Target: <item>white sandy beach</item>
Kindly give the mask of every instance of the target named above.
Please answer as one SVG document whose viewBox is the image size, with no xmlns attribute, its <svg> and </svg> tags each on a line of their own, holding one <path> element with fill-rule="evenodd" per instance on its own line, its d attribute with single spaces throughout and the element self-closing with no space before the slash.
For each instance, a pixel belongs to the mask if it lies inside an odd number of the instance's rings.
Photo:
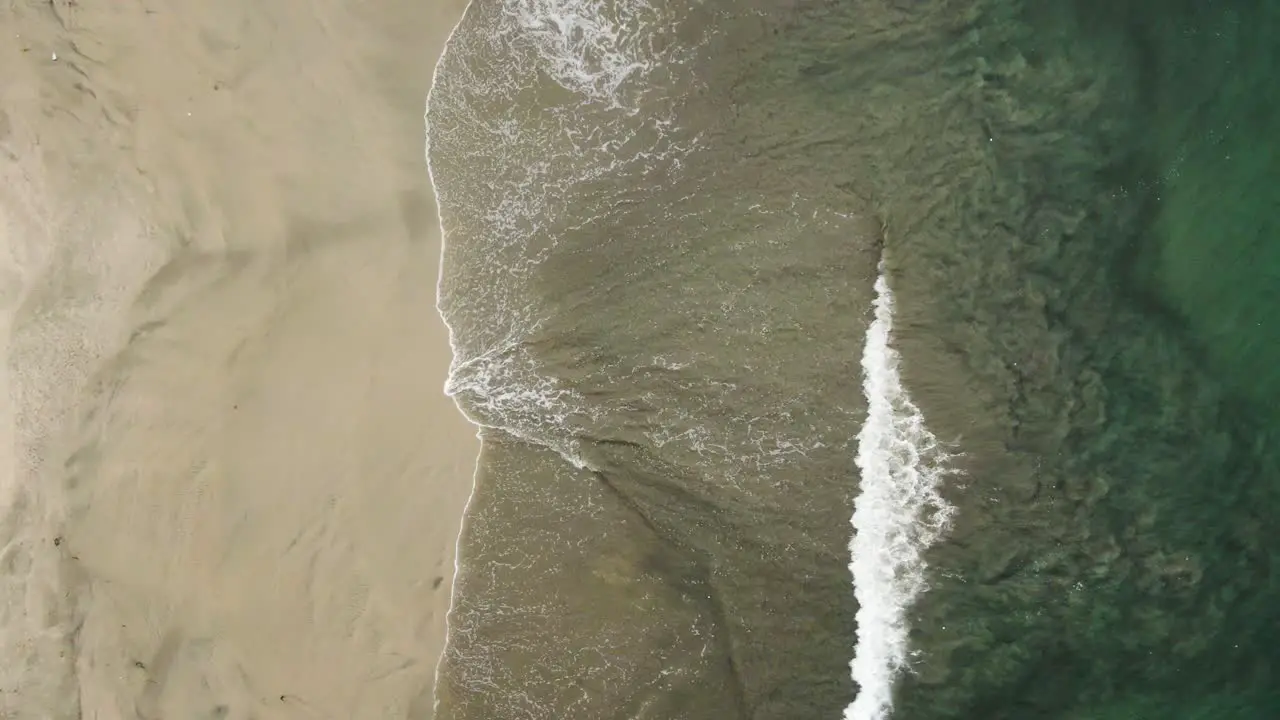
<svg viewBox="0 0 1280 720">
<path fill-rule="evenodd" d="M 475 432 L 442 391 L 450 357 L 447 333 L 433 306 L 441 240 L 423 156 L 423 106 L 434 64 L 464 0 L 120 0 L 15 0 L 0 6 L 0 343 L 7 361 L 0 371 L 0 611 L 0 717 L 20 720 L 113 719 L 430 718 L 434 671 L 444 640 L 456 538 L 478 448 Z"/>
</svg>

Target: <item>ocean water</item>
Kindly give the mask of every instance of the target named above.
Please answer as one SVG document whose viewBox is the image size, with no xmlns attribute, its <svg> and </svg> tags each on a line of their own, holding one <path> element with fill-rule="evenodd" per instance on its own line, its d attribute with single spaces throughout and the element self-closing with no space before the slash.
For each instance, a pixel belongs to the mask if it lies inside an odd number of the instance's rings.
<svg viewBox="0 0 1280 720">
<path fill-rule="evenodd" d="M 436 702 L 438 718 L 672 719 L 1261 718 L 1280 716 L 1274 680 L 1280 624 L 1275 535 L 1267 530 L 1280 490 L 1280 363 L 1278 218 L 1280 7 L 1260 0 L 1203 2 L 995 0 L 786 0 L 474 0 L 451 39 L 428 100 L 428 156 L 446 238 L 439 299 L 456 353 L 447 389 L 483 432 L 484 446 L 460 547 L 459 574 Z"/>
</svg>

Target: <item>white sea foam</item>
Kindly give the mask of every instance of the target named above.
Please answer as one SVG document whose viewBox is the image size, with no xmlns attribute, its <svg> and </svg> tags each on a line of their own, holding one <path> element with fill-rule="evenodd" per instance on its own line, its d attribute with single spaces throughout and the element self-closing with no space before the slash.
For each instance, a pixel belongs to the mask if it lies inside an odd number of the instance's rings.
<svg viewBox="0 0 1280 720">
<path fill-rule="evenodd" d="M 954 509 L 937 493 L 941 480 L 947 473 L 948 454 L 925 426 L 923 415 L 906 393 L 899 371 L 900 356 L 891 344 L 893 300 L 882 261 L 875 289 L 874 320 L 868 331 L 862 362 L 868 416 L 859 435 L 856 462 L 861 474 L 861 489 L 851 521 L 855 531 L 850 544 L 850 568 L 858 604 L 856 653 L 849 666 L 860 693 L 844 712 L 844 720 L 883 720 L 891 714 L 893 681 L 909 664 L 907 611 L 927 586 L 922 552 L 944 532 Z"/>
<path fill-rule="evenodd" d="M 650 28 L 660 15 L 646 0 L 623 0 L 619 2 L 602 2 L 598 0 L 508 0 L 509 13 L 517 22 L 523 39 L 532 41 L 550 76 L 567 89 L 592 99 L 620 104 L 619 89 L 630 79 L 644 77 L 657 61 L 650 40 L 653 34 Z"/>
<path fill-rule="evenodd" d="M 582 462 L 563 431 L 567 418 L 590 415 L 591 405 L 542 372 L 520 347 L 542 320 L 528 298 L 530 277 L 556 246 L 560 235 L 596 221 L 588 206 L 609 210 L 609 194 L 623 191 L 597 181 L 625 175 L 664 183 L 695 140 L 677 137 L 674 116 L 675 98 L 657 77 L 682 63 L 693 49 L 672 41 L 682 14 L 652 0 L 504 0 L 496 6 L 469 6 L 448 40 L 429 93 L 427 119 L 428 163 L 442 218 L 442 234 L 467 238 L 468 251 L 447 253 L 443 260 L 463 264 L 469 282 L 485 290 L 462 301 L 437 294 L 448 325 L 468 327 L 465 337 L 450 330 L 455 355 L 446 390 L 465 405 L 470 420 L 554 449 L 575 463 Z M 569 93 L 546 92 L 549 78 Z"/>
<path fill-rule="evenodd" d="M 469 33 L 466 18 L 484 10 L 471 3 L 451 33 L 434 73 L 426 111 L 427 166 L 441 214 L 441 273 L 437 287 L 437 304 L 448 328 L 453 360 L 446 388 L 468 420 L 481 427 L 494 428 L 551 448 L 576 465 L 584 465 L 568 427 L 592 405 L 541 369 L 522 345 L 539 324 L 524 296 L 526 279 L 556 243 L 554 229 L 570 207 L 578 208 L 578 188 L 594 180 L 678 163 L 688 148 L 672 140 L 672 99 L 663 95 L 657 103 L 646 96 L 666 90 L 650 74 L 678 63 L 681 48 L 671 44 L 660 50 L 655 41 L 661 19 L 648 0 L 505 0 L 497 14 Z M 453 232 L 484 248 L 476 255 L 488 258 L 489 265 L 471 269 L 488 288 L 483 296 L 450 305 L 444 291 Z M 569 92 L 531 116 L 512 111 L 548 78 Z M 450 647 L 458 598 L 456 583 L 446 623 L 446 648 Z M 438 166 L 447 158 L 452 174 L 442 180 Z M 471 658 L 470 671 L 484 674 Z M 472 332 L 460 338 L 460 324 Z"/>
<path fill-rule="evenodd" d="M 453 207 L 463 207 L 469 235 L 499 249 L 522 248 L 532 243 L 556 244 L 553 235 L 566 229 L 557 222 L 570 210 L 582 210 L 578 189 L 587 183 L 621 174 L 642 176 L 651 171 L 679 166 L 681 157 L 697 144 L 697 138 L 679 137 L 675 111 L 680 99 L 670 91 L 672 73 L 692 56 L 697 46 L 674 41 L 682 14 L 652 0 L 504 0 L 495 7 L 467 8 L 479 17 L 453 33 L 433 83 L 429 125 L 439 125 L 441 131 L 431 140 L 438 160 L 451 159 L 450 175 L 436 186 L 447 216 Z M 542 259 L 533 254 L 525 259 L 502 258 L 506 276 L 525 274 Z M 548 93 L 548 79 L 568 92 Z"/>
</svg>

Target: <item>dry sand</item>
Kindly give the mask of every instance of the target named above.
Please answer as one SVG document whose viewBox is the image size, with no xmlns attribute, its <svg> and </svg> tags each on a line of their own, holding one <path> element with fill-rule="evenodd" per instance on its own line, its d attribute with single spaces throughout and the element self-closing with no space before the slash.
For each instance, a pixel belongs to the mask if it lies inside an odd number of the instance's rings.
<svg viewBox="0 0 1280 720">
<path fill-rule="evenodd" d="M 440 240 L 424 159 L 422 109 L 433 66 L 464 0 L 8 0 L 0 5 L 0 342 L 7 360 L 0 374 L 7 396 L 0 403 L 0 717 L 17 719 L 428 718 L 452 582 L 454 545 L 479 443 L 442 389 L 449 360 L 447 331 L 433 308 Z"/>
</svg>

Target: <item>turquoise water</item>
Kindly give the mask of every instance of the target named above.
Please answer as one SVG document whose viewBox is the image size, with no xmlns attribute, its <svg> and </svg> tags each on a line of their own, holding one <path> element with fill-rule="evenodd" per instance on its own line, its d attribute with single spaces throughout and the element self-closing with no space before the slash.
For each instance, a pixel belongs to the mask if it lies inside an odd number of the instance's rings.
<svg viewBox="0 0 1280 720">
<path fill-rule="evenodd" d="M 1160 170 L 1162 192 L 1147 247 L 1150 282 L 1169 308 L 1181 316 L 1222 377 L 1263 406 L 1276 407 L 1280 397 L 1280 319 L 1274 309 L 1280 305 L 1280 123 L 1277 117 L 1276 75 L 1280 70 L 1280 46 L 1274 39 L 1280 28 L 1280 9 L 1272 3 L 1223 3 L 1205 7 L 1190 4 L 1180 13 L 1157 22 L 1150 44 L 1152 109 L 1159 123 L 1149 142 L 1152 161 Z"/>
<path fill-rule="evenodd" d="M 946 534 L 923 555 L 927 590 L 903 609 L 909 664 L 892 685 L 895 719 L 1280 718 L 1273 681 L 1280 624 L 1277 537 L 1268 530 L 1280 497 L 1280 247 L 1275 232 L 1280 200 L 1280 85 L 1272 71 L 1280 52 L 1280 5 L 1264 2 L 1064 2 L 1001 0 L 718 2 L 476 1 L 450 47 L 430 103 L 431 159 L 448 237 L 441 299 L 459 350 L 449 389 L 485 431 L 486 447 L 462 548 L 462 568 L 441 680 L 441 718 L 840 718 L 860 691 L 848 669 L 860 631 L 848 549 L 854 500 L 869 481 L 854 462 L 868 414 L 861 365 L 881 261 L 896 297 L 891 346 L 901 354 L 903 380 L 930 431 L 957 457 L 940 491 L 954 511 Z"/>
</svg>

